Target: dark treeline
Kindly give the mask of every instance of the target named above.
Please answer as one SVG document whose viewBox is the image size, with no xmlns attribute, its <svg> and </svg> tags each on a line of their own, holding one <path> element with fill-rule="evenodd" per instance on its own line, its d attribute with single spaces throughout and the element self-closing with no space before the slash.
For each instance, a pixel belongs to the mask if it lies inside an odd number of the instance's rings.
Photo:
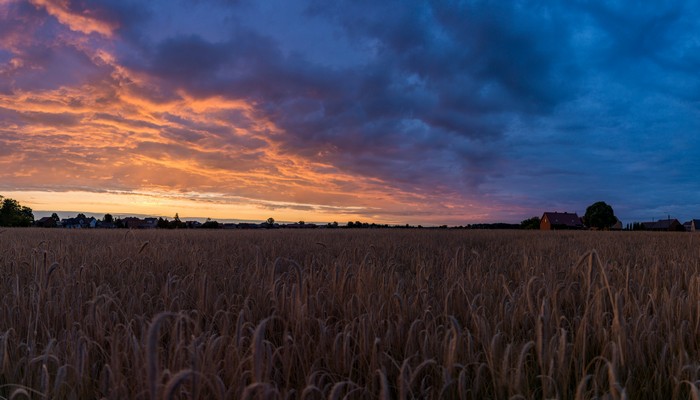
<svg viewBox="0 0 700 400">
<path fill-rule="evenodd" d="M 22 227 L 67 228 L 136 229 L 315 229 L 319 228 L 328 229 L 497 229 L 518 229 L 535 230 L 540 229 L 541 219 L 536 216 L 523 220 L 520 224 L 500 223 L 481 223 L 452 226 L 445 225 L 426 227 L 408 224 L 400 225 L 379 224 L 371 222 L 349 221 L 345 224 L 340 224 L 336 221 L 325 224 L 308 223 L 301 221 L 290 223 L 277 223 L 272 217 L 261 223 L 242 222 L 238 223 L 224 223 L 209 219 L 204 222 L 181 220 L 177 213 L 172 219 L 161 217 L 148 217 L 144 218 L 132 217 L 114 217 L 110 214 L 105 214 L 101 220 L 81 213 L 74 217 L 62 219 L 55 213 L 35 221 L 32 209 L 21 205 L 18 201 L 0 196 L 0 227 Z M 612 208 L 603 202 L 598 202 L 589 207 L 581 221 L 585 222 L 584 229 L 608 229 L 612 221 L 620 222 L 614 215 Z M 634 222 L 625 226 L 623 230 L 634 231 L 686 231 L 690 222 L 700 224 L 700 220 L 692 220 L 683 224 L 670 218 L 651 222 Z"/>
<path fill-rule="evenodd" d="M 0 195 L 0 226 L 9 227 L 30 227 L 34 222 L 34 216 L 31 208 L 19 204 L 16 200 L 4 197 Z"/>
</svg>

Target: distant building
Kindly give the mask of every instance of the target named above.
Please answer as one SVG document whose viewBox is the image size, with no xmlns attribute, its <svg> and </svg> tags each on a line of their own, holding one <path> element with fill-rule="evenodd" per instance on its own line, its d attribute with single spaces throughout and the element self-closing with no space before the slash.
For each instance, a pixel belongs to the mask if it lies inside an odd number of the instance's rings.
<svg viewBox="0 0 700 400">
<path fill-rule="evenodd" d="M 616 223 L 611 226 L 610 229 L 611 230 L 621 230 L 623 229 L 623 225 L 621 221 L 618 219 L 617 219 Z"/>
<path fill-rule="evenodd" d="M 316 224 L 310 223 L 292 223 L 290 224 L 282 225 L 283 228 L 294 229 L 314 229 L 318 227 Z"/>
<path fill-rule="evenodd" d="M 644 230 L 655 231 L 676 231 L 683 230 L 683 226 L 676 218 L 672 219 L 668 218 L 670 219 L 665 219 L 654 222 L 642 222 L 641 224 Z"/>
<path fill-rule="evenodd" d="M 540 230 L 562 230 L 581 229 L 584 227 L 580 217 L 575 213 L 561 212 L 545 212 L 540 221 Z"/>
<path fill-rule="evenodd" d="M 145 221 L 139 218 L 133 217 L 127 217 L 122 220 L 123 223 L 126 228 L 133 229 L 137 229 L 141 224 L 145 222 Z"/>
<path fill-rule="evenodd" d="M 262 228 L 260 224 L 250 223 L 239 223 L 238 225 L 238 229 L 258 229 Z"/>
<path fill-rule="evenodd" d="M 116 227 L 116 225 L 115 224 L 111 222 L 97 221 L 96 228 L 101 229 L 115 229 Z"/>
<path fill-rule="evenodd" d="M 690 230 L 692 232 L 700 232 L 700 219 L 693 219 L 692 221 L 691 219 Z"/>
<path fill-rule="evenodd" d="M 63 219 L 61 222 L 61 227 L 69 229 L 86 229 L 95 228 L 97 224 L 97 220 L 93 217 L 86 218 L 78 217 L 73 218 Z"/>
<path fill-rule="evenodd" d="M 122 220 L 123 224 L 130 229 L 153 229 L 157 228 L 157 224 L 158 220 L 157 218 L 148 218 L 142 219 L 135 217 L 127 217 Z"/>
<path fill-rule="evenodd" d="M 34 222 L 36 227 L 51 228 L 57 227 L 57 224 L 55 219 L 51 217 L 44 217 Z"/>
</svg>

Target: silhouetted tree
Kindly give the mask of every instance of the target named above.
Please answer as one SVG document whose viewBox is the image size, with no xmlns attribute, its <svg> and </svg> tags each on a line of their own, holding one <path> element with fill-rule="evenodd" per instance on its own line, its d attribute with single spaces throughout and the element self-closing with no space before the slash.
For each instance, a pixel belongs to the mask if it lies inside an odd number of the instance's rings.
<svg viewBox="0 0 700 400">
<path fill-rule="evenodd" d="M 617 222 L 617 218 L 614 214 L 613 208 L 604 202 L 600 201 L 589 206 L 586 210 L 583 221 L 586 226 L 601 229 L 606 229 L 612 227 Z"/>
<path fill-rule="evenodd" d="M 174 217 L 173 221 L 170 222 L 170 228 L 173 229 L 178 229 L 187 228 L 186 223 L 181 221 L 178 213 L 176 213 Z"/>
<path fill-rule="evenodd" d="M 57 213 L 53 212 L 55 213 L 52 213 L 51 218 L 57 222 L 61 221 L 60 220 L 60 219 Z"/>
<path fill-rule="evenodd" d="M 522 221 L 521 224 L 521 228 L 524 229 L 540 229 L 540 222 L 541 222 L 539 217 L 536 216 Z"/>
<path fill-rule="evenodd" d="M 105 214 L 103 218 L 103 222 L 110 223 L 111 223 L 115 220 L 114 219 L 112 215 L 108 213 L 109 214 Z"/>
<path fill-rule="evenodd" d="M 159 217 L 157 223 L 157 228 L 164 229 L 168 229 L 169 227 L 169 222 L 168 220 L 163 218 L 164 217 Z"/>
<path fill-rule="evenodd" d="M 216 221 L 212 221 L 209 217 L 206 222 L 202 224 L 201 228 L 208 229 L 218 229 L 219 227 L 219 223 Z"/>
<path fill-rule="evenodd" d="M 0 209 L 0 226 L 17 227 L 26 227 L 31 226 L 34 222 L 34 216 L 31 208 L 20 205 L 18 201 L 0 196 L 0 200 L 2 201 Z"/>
</svg>

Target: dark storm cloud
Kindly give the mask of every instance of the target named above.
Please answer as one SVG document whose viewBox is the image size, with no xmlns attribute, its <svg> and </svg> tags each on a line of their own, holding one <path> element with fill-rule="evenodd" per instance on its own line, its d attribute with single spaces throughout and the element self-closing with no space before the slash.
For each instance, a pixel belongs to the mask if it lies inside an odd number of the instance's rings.
<svg viewBox="0 0 700 400">
<path fill-rule="evenodd" d="M 523 5 L 499 2 L 454 3 L 450 2 L 430 4 L 394 1 L 384 3 L 367 13 L 368 4 L 361 2 L 343 2 L 341 6 L 331 6 L 329 10 L 324 2 L 311 9 L 317 13 L 335 18 L 358 43 L 372 43 L 379 60 L 384 66 L 409 74 L 415 74 L 427 82 L 445 105 L 470 109 L 464 106 L 512 109 L 514 105 L 526 110 L 544 108 L 557 104 L 566 93 L 566 77 L 558 69 L 569 48 L 567 15 L 561 13 L 556 7 L 546 8 L 528 1 Z M 501 106 L 487 104 L 490 95 L 500 98 Z M 500 93 L 487 94 L 489 88 L 498 89 Z"/>
<path fill-rule="evenodd" d="M 402 118 L 417 115 L 436 127 L 479 136 L 485 131 L 483 123 L 472 129 L 462 129 L 469 126 L 469 113 L 476 115 L 509 109 L 508 105 L 497 105 L 498 96 L 505 85 L 482 83 L 477 80 L 479 71 L 470 72 L 485 67 L 473 67 L 464 56 L 455 58 L 454 47 L 463 45 L 456 40 L 440 52 L 432 47 L 440 43 L 418 44 L 416 48 L 407 48 L 411 40 L 401 40 L 402 32 L 392 31 L 380 32 L 365 39 L 381 42 L 382 50 L 368 62 L 357 68 L 340 69 L 324 68 L 312 64 L 299 56 L 283 56 L 275 42 L 251 31 L 237 30 L 229 40 L 213 43 L 194 35 L 167 39 L 151 50 L 148 70 L 155 75 L 169 77 L 202 94 L 223 93 L 262 101 L 261 109 L 275 117 L 284 115 L 288 109 L 296 114 L 302 106 L 300 118 L 309 123 L 319 123 L 319 119 L 338 117 L 343 122 L 389 118 L 400 124 Z M 404 60 L 400 54 L 405 51 L 414 54 Z M 424 66 L 426 59 L 435 64 L 434 68 Z M 528 100 L 523 103 L 524 108 L 530 107 Z M 498 62 L 487 62 L 492 68 Z M 550 99 L 541 96 L 545 103 Z M 532 86 L 538 86 L 539 78 Z M 513 50 L 503 49 L 507 54 Z M 326 125 L 335 125 L 332 120 Z"/>
<path fill-rule="evenodd" d="M 230 57 L 230 49 L 223 45 L 210 43 L 197 36 L 184 37 L 169 39 L 159 45 L 153 58 L 153 64 L 149 70 L 153 73 L 164 78 L 182 82 L 200 81 L 206 77 L 213 77 Z"/>
<path fill-rule="evenodd" d="M 387 181 L 409 181 L 418 184 L 463 182 L 469 191 L 496 171 L 498 152 L 494 151 L 504 134 L 513 115 L 545 115 L 575 93 L 576 85 L 566 75 L 573 68 L 565 63 L 568 43 L 560 39 L 568 37 L 566 21 L 541 18 L 538 10 L 517 11 L 507 6 L 455 7 L 412 5 L 397 2 L 375 7 L 362 3 L 322 4 L 313 8 L 314 15 L 334 18 L 358 44 L 371 46 L 372 55 L 364 65 L 343 74 L 344 85 L 338 96 L 315 99 L 299 99 L 271 105 L 276 112 L 276 121 L 296 138 L 288 145 L 308 154 L 326 144 L 340 150 L 330 157 L 338 158 L 345 168 L 371 175 L 371 171 Z M 306 114 L 296 106 L 304 101 L 309 107 Z M 410 164 L 416 171 L 407 174 L 406 164 Z M 443 165 L 437 169 L 433 164 L 437 158 Z"/>
<path fill-rule="evenodd" d="M 216 42 L 195 34 L 173 36 L 153 44 L 139 43 L 147 57 L 130 59 L 127 64 L 164 80 L 164 87 L 183 88 L 199 96 L 222 95 L 254 101 L 260 115 L 271 120 L 286 132 L 281 138 L 287 151 L 334 164 L 346 170 L 419 189 L 444 185 L 471 192 L 488 177 L 501 175 L 498 146 L 505 146 L 504 135 L 513 119 L 547 115 L 561 103 L 575 95 L 577 82 L 569 77 L 576 68 L 569 61 L 569 16 L 554 8 L 481 3 L 464 5 L 393 2 L 373 3 L 343 2 L 330 5 L 324 2 L 310 5 L 306 17 L 331 20 L 354 45 L 362 49 L 363 61 L 347 67 L 330 67 L 314 63 L 302 53 L 281 51 L 285 45 L 266 35 L 264 29 L 255 30 L 238 24 Z"/>
</svg>

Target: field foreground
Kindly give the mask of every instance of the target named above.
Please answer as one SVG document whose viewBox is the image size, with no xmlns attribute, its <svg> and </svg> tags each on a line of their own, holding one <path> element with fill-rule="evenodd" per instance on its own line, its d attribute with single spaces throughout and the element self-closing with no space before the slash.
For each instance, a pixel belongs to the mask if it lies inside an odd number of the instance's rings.
<svg viewBox="0 0 700 400">
<path fill-rule="evenodd" d="M 338 230 L 290 231 L 84 231 L 9 229 L 0 232 L 0 398 L 142 398 L 283 399 L 462 398 L 466 399 L 551 398 L 697 398 L 700 387 L 700 235 L 682 233 Z"/>
</svg>

